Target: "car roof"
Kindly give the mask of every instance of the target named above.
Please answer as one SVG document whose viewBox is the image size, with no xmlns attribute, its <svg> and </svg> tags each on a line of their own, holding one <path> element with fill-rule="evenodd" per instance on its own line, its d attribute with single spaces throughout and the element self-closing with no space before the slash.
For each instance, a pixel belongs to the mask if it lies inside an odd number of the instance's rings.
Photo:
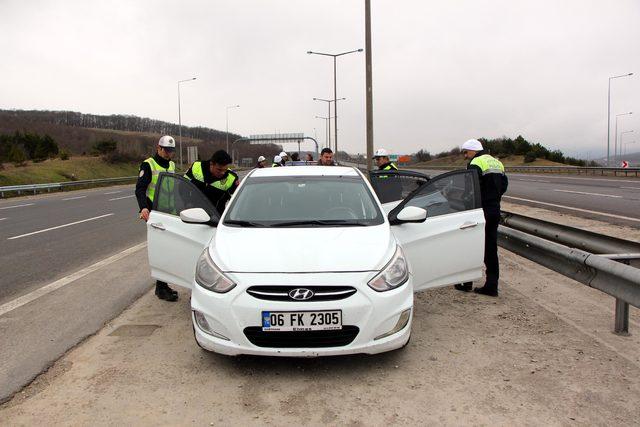
<svg viewBox="0 0 640 427">
<path fill-rule="evenodd" d="M 351 167 L 333 166 L 286 166 L 284 167 L 276 167 L 255 169 L 251 175 L 252 178 L 269 177 L 296 176 L 350 176 L 355 177 L 359 175 L 355 168 Z"/>
</svg>

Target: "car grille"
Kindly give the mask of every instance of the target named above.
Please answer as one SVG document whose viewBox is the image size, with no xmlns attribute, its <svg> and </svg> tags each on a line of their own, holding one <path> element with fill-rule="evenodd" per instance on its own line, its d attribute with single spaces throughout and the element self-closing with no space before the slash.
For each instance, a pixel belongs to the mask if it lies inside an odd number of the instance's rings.
<svg viewBox="0 0 640 427">
<path fill-rule="evenodd" d="M 327 301 L 338 300 L 347 298 L 356 293 L 356 289 L 349 286 L 254 286 L 247 289 L 247 293 L 259 299 L 275 301 L 285 301 L 308 302 Z M 311 298 L 304 300 L 297 300 L 290 297 L 289 292 L 296 289 L 306 289 L 311 290 L 314 294 Z"/>
<path fill-rule="evenodd" d="M 359 332 L 359 328 L 356 326 L 344 325 L 341 330 L 311 331 L 263 331 L 260 326 L 244 328 L 244 334 L 251 343 L 259 347 L 284 348 L 311 348 L 334 347 L 346 346 L 354 340 Z"/>
</svg>

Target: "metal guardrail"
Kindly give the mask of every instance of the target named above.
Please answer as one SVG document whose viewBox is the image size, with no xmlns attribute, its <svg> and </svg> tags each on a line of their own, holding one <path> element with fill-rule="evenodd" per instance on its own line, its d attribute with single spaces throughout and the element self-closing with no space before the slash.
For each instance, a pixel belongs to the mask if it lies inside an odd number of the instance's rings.
<svg viewBox="0 0 640 427">
<path fill-rule="evenodd" d="M 137 179 L 137 176 L 131 176 L 129 177 L 122 177 L 87 180 L 83 180 L 63 182 L 54 183 L 34 184 L 7 186 L 0 187 L 0 198 L 4 198 L 6 193 L 15 193 L 20 194 L 33 191 L 33 194 L 37 194 L 38 191 L 63 191 L 65 188 L 70 187 L 87 185 L 110 184 L 121 182 L 128 182 Z"/>
<path fill-rule="evenodd" d="M 640 269 L 632 267 L 640 261 L 640 244 L 635 242 L 602 235 L 579 229 L 507 212 L 503 212 L 502 224 L 499 228 L 499 244 L 504 248 L 586 285 L 606 293 L 616 298 L 615 309 L 615 324 L 614 331 L 619 334 L 628 334 L 629 314 L 629 304 L 640 308 Z"/>
<path fill-rule="evenodd" d="M 506 172 L 527 172 L 550 173 L 558 173 L 608 176 L 608 175 L 619 176 L 632 176 L 636 177 L 640 176 L 640 168 L 626 168 L 604 167 L 587 167 L 565 166 L 505 166 Z M 465 166 L 446 166 L 448 165 L 433 166 L 407 165 L 407 169 L 446 170 L 462 169 Z"/>
</svg>

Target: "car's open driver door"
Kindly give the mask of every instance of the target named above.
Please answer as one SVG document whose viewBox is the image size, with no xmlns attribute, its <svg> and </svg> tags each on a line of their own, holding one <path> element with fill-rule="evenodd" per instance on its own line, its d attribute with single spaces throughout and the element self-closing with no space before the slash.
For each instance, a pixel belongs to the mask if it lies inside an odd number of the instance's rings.
<svg viewBox="0 0 640 427">
<path fill-rule="evenodd" d="M 162 173 L 159 177 L 152 209 L 147 224 L 147 234 L 149 262 L 151 269 L 151 276 L 155 279 L 191 289 L 193 283 L 196 263 L 200 255 L 214 235 L 219 216 L 216 210 L 204 195 L 190 181 L 179 175 L 167 173 Z M 210 224 L 198 224 L 186 223 L 181 220 L 179 215 L 181 211 L 190 208 L 202 208 L 208 213 L 212 220 Z"/>
</svg>

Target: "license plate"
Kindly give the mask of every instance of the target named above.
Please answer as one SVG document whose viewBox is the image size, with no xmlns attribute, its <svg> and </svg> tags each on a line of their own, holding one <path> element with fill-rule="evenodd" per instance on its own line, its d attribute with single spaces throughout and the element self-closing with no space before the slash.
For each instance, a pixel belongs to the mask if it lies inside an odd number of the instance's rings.
<svg viewBox="0 0 640 427">
<path fill-rule="evenodd" d="M 262 331 L 302 331 L 325 330 L 338 330 L 342 329 L 342 315 L 341 310 L 335 310 L 331 311 L 310 311 L 288 312 L 284 312 L 262 311 Z"/>
</svg>

